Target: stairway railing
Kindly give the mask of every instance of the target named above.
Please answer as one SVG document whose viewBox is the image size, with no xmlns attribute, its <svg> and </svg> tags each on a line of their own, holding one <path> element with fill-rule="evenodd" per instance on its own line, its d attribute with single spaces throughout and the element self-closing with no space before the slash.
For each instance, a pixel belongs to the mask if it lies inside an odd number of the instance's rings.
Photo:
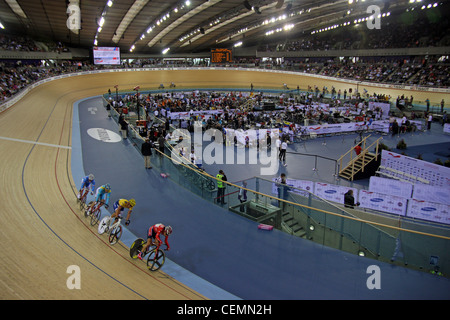
<svg viewBox="0 0 450 320">
<path fill-rule="evenodd" d="M 350 177 L 352 181 L 354 176 L 359 170 L 355 171 L 355 163 L 360 159 L 362 160 L 362 164 L 361 171 L 364 172 L 365 163 L 366 157 L 369 152 L 369 150 L 375 146 L 375 160 L 377 160 L 379 155 L 379 147 L 382 137 L 379 138 L 371 144 L 367 146 L 367 141 L 370 135 L 363 139 L 356 145 L 353 147 L 338 159 L 339 171 L 340 176 L 348 167 L 351 167 L 351 175 Z M 356 146 L 361 146 L 361 153 L 358 155 L 354 155 L 353 151 L 354 151 Z M 344 158 L 349 158 L 348 162 L 343 166 Z"/>
</svg>

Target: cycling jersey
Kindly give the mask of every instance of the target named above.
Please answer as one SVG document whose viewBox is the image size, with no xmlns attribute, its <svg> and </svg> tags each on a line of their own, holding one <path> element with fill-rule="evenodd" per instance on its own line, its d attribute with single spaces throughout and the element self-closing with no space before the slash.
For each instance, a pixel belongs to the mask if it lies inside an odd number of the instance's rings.
<svg viewBox="0 0 450 320">
<path fill-rule="evenodd" d="M 87 176 L 83 178 L 81 184 L 81 189 L 86 188 L 91 189 L 91 192 L 94 192 L 95 188 L 95 179 L 91 181 L 89 180 L 89 176 Z"/>
<path fill-rule="evenodd" d="M 120 199 L 116 201 L 113 206 L 114 211 L 116 211 L 119 206 L 121 207 L 120 212 L 121 212 L 125 209 L 123 208 L 128 208 L 129 204 L 129 201 L 125 199 Z M 134 207 L 130 207 L 129 210 L 130 213 Z"/>
<path fill-rule="evenodd" d="M 166 226 L 160 223 L 158 224 L 156 224 L 149 228 L 148 233 L 148 238 L 157 239 L 161 244 L 162 242 L 162 240 L 160 238 L 160 234 L 164 231 L 165 227 Z M 170 248 L 169 244 L 168 243 L 168 235 L 166 235 L 165 238 L 165 243 L 168 249 Z"/>
<path fill-rule="evenodd" d="M 96 195 L 96 199 L 95 201 L 97 202 L 101 200 L 105 200 L 105 205 L 108 205 L 110 197 L 111 191 L 110 189 L 108 190 L 107 191 L 104 185 L 97 189 Z"/>
</svg>

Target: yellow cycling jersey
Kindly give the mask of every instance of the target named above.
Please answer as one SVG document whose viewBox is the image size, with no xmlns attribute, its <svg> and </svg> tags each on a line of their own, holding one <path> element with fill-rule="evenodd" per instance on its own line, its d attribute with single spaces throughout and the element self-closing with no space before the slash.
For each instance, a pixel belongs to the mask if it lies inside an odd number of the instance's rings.
<svg viewBox="0 0 450 320">
<path fill-rule="evenodd" d="M 124 199 L 120 199 L 119 201 L 119 205 L 123 207 L 128 207 L 129 205 L 129 204 L 128 200 Z"/>
<path fill-rule="evenodd" d="M 128 208 L 132 208 L 133 207 L 128 200 L 124 199 L 120 199 L 118 202 L 119 206 Z"/>
</svg>

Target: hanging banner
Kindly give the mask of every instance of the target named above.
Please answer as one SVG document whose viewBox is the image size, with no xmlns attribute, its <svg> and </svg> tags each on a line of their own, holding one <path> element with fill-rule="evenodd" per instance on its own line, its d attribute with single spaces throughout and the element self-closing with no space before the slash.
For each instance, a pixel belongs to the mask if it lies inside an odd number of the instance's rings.
<svg viewBox="0 0 450 320">
<path fill-rule="evenodd" d="M 375 176 L 371 176 L 369 180 L 369 191 L 397 196 L 405 198 L 411 198 L 413 190 L 413 184 L 408 182 L 385 178 Z"/>
<path fill-rule="evenodd" d="M 349 187 L 342 186 L 323 183 L 316 182 L 315 185 L 314 194 L 326 200 L 327 200 L 339 203 L 344 204 L 344 194 L 348 192 L 348 190 L 352 189 L 355 200 L 358 199 L 358 189 Z"/>
<path fill-rule="evenodd" d="M 414 199 L 410 199 L 408 205 L 407 216 L 409 217 L 431 221 L 439 223 L 450 224 L 450 206 L 445 204 L 440 204 L 427 201 L 420 200 Z"/>
<path fill-rule="evenodd" d="M 381 211 L 399 215 L 405 216 L 406 214 L 408 199 L 402 197 L 365 190 L 359 190 L 359 197 L 360 207 Z"/>
</svg>

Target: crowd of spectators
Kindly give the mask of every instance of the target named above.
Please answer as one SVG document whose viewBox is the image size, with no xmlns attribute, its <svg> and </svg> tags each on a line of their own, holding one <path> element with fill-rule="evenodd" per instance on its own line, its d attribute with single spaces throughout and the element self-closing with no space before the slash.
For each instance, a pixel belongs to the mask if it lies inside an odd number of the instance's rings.
<svg viewBox="0 0 450 320">
<path fill-rule="evenodd" d="M 391 98 L 383 94 L 374 93 L 365 99 L 361 99 L 355 92 L 345 90 L 343 94 L 331 87 L 332 97 L 326 99 L 323 94 L 329 91 L 327 87 L 321 88 L 309 86 L 307 90 L 297 95 L 281 93 L 245 92 L 232 91 L 226 92 L 202 91 L 191 91 L 144 94 L 129 94 L 116 96 L 111 91 L 108 98 L 112 107 L 117 109 L 120 114 L 126 109 L 126 114 L 132 110 L 137 113 L 136 105 L 141 106 L 147 114 L 154 114 L 158 117 L 166 117 L 174 127 L 183 127 L 181 123 L 186 121 L 185 128 L 189 128 L 196 120 L 202 121 L 205 129 L 213 128 L 222 129 L 224 125 L 229 128 L 245 130 L 257 124 L 259 128 L 268 128 L 282 126 L 288 122 L 303 123 L 306 118 L 308 124 L 317 124 L 343 122 L 345 117 L 348 122 L 370 115 L 376 120 L 383 119 L 383 110 L 378 108 L 369 109 L 369 101 L 380 102 L 385 102 Z M 179 119 L 170 117 L 171 113 L 180 113 L 184 116 Z M 208 112 L 214 110 L 221 112 L 209 113 L 207 118 L 203 116 Z M 267 105 L 277 106 L 268 109 L 263 107 Z M 141 114 L 142 118 L 151 121 L 148 117 Z"/>
<path fill-rule="evenodd" d="M 0 103 L 8 99 L 30 84 L 46 78 L 68 73 L 76 72 L 82 70 L 92 70 L 96 67 L 86 62 L 65 60 L 55 64 L 51 64 L 47 62 L 37 61 L 19 61 L 5 60 L 0 62 Z"/>
<path fill-rule="evenodd" d="M 60 41 L 56 42 L 49 41 L 43 42 L 37 42 L 30 38 L 26 36 L 15 35 L 5 34 L 0 34 L 0 50 L 11 51 L 39 52 L 66 52 L 70 50 Z"/>
<path fill-rule="evenodd" d="M 42 49 L 37 46 L 35 42 L 27 37 L 19 36 L 11 36 L 4 34 L 0 34 L 0 49 L 4 50 L 13 51 L 36 51 L 40 52 L 43 51 Z"/>
<path fill-rule="evenodd" d="M 427 47 L 448 46 L 449 39 L 448 34 L 449 25 L 448 14 L 448 4 L 440 9 L 440 15 L 433 15 L 429 12 L 421 10 L 415 12 L 391 14 L 389 17 L 382 18 L 381 22 L 380 29 L 373 28 L 373 29 L 366 28 L 365 22 L 357 24 L 351 22 L 349 26 L 333 29 L 323 32 L 317 32 L 308 35 L 302 34 L 300 38 L 287 40 L 260 45 L 258 51 L 274 52 L 279 51 L 308 51 L 351 50 L 374 49 Z M 355 29 L 349 32 L 349 28 Z"/>
<path fill-rule="evenodd" d="M 269 67 L 340 78 L 371 82 L 399 84 L 417 86 L 449 87 L 449 64 L 445 61 L 437 61 L 438 57 L 423 57 L 414 59 L 404 58 L 393 59 L 373 58 L 362 58 L 358 61 L 331 59 L 320 60 L 306 59 L 271 59 L 263 61 L 257 58 L 238 58 L 231 66 L 252 66 L 265 68 Z M 2 60 L 0 64 L 0 102 L 7 99 L 31 83 L 53 76 L 81 71 L 101 69 L 107 67 L 94 65 L 88 61 L 79 61 L 65 60 L 52 63 L 45 61 L 22 61 Z M 196 64 L 183 60 L 165 61 L 161 59 L 147 59 L 125 62 L 115 68 L 138 67 L 157 67 L 170 66 L 179 67 L 202 66 L 207 62 L 203 60 Z"/>
</svg>

